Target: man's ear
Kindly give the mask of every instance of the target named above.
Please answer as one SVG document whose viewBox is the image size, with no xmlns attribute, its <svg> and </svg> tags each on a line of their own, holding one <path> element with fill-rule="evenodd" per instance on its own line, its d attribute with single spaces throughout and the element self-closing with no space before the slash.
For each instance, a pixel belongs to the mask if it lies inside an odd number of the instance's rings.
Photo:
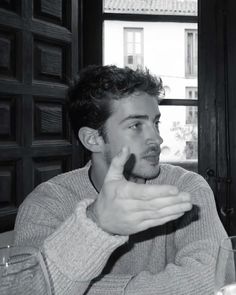
<svg viewBox="0 0 236 295">
<path fill-rule="evenodd" d="M 92 152 L 101 152 L 102 150 L 103 144 L 104 142 L 102 138 L 99 134 L 97 130 L 89 127 L 81 127 L 78 134 L 80 140 L 86 149 L 87 149 Z"/>
</svg>

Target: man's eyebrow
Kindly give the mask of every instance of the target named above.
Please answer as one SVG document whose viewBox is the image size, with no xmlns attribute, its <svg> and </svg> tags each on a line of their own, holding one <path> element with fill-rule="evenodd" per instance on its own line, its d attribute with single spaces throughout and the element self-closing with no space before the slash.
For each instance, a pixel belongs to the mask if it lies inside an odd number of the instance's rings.
<svg viewBox="0 0 236 295">
<path fill-rule="evenodd" d="M 126 117 L 119 122 L 119 124 L 121 124 L 129 120 L 141 119 L 142 120 L 148 120 L 149 118 L 149 116 L 147 115 L 143 115 L 133 114 L 135 115 L 130 115 Z M 161 114 L 159 112 L 155 117 L 153 121 L 155 121 L 160 118 Z"/>
<path fill-rule="evenodd" d="M 130 115 L 121 120 L 119 124 L 121 124 L 125 122 L 126 121 L 136 119 L 148 120 L 149 118 L 149 116 L 147 115 L 143 115 L 133 114 L 135 115 Z"/>
</svg>

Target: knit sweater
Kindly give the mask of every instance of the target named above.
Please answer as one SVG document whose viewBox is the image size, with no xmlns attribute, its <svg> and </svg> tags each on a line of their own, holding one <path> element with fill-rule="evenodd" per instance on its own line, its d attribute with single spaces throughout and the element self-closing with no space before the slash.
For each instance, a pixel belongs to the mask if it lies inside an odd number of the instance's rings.
<svg viewBox="0 0 236 295">
<path fill-rule="evenodd" d="M 213 193 L 205 180 L 199 175 L 176 166 L 161 164 L 158 178 L 146 182 L 150 184 L 167 184 L 177 186 L 180 191 L 185 191 L 191 193 L 194 208 L 177 220 L 130 236 L 111 235 L 100 228 L 89 218 L 86 209 L 96 198 L 98 194 L 89 180 L 88 172 L 89 166 L 59 175 L 40 185 L 26 198 L 19 209 L 15 225 L 16 237 L 15 244 L 31 246 L 38 248 L 42 253 L 46 262 L 51 282 L 52 293 L 58 295 L 80 295 L 84 294 L 117 295 L 125 294 L 130 295 L 173 295 L 188 295 L 192 294 L 201 295 L 209 295 L 214 293 L 214 272 L 219 242 L 226 234 L 217 214 Z"/>
</svg>

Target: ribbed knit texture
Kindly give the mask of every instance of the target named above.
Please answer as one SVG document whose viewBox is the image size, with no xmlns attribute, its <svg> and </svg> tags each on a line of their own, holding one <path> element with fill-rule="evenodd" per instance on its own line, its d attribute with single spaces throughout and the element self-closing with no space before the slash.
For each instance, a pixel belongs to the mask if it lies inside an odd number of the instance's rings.
<svg viewBox="0 0 236 295">
<path fill-rule="evenodd" d="M 87 294 L 120 295 L 124 294 L 147 295 L 157 294 L 166 295 L 210 295 L 214 293 L 214 274 L 216 258 L 220 240 L 225 237 L 226 233 L 218 217 L 213 194 L 206 181 L 199 175 L 179 167 L 168 165 L 161 165 L 161 171 L 159 177 L 146 183 L 153 184 L 168 184 L 175 185 L 182 191 L 190 192 L 194 205 L 192 210 L 176 221 L 127 237 L 108 234 L 98 227 L 87 215 L 86 208 L 98 195 L 89 180 L 88 173 L 88 166 L 58 176 L 40 185 L 28 196 L 19 209 L 15 226 L 16 236 L 16 244 L 36 247 L 43 253 L 49 272 L 53 294 L 60 295 L 78 295 Z"/>
</svg>

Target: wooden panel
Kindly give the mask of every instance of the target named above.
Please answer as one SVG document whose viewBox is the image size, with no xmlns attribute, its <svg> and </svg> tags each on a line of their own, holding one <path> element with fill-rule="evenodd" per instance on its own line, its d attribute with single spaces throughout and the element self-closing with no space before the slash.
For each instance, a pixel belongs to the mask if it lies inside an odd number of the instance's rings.
<svg viewBox="0 0 236 295">
<path fill-rule="evenodd" d="M 59 174 L 67 171 L 70 166 L 71 158 L 70 156 L 61 156 L 63 157 L 60 157 L 48 158 L 49 157 L 34 159 L 33 167 L 34 183 L 34 187 L 43 182 L 48 180 L 53 177 Z"/>
<path fill-rule="evenodd" d="M 215 62 L 217 54 L 217 41 L 215 8 L 217 0 L 211 1 L 199 1 L 199 25 L 198 29 L 200 38 L 199 41 L 198 55 L 199 61 L 198 74 L 199 98 L 198 103 L 199 110 L 198 114 L 199 124 L 199 136 L 198 171 L 203 177 L 207 177 L 206 173 L 207 169 L 212 169 L 216 172 L 216 109 L 215 105 L 216 93 L 216 84 L 217 86 L 216 78 L 217 66 Z M 208 179 L 208 181 L 215 194 L 217 190 L 216 184 L 214 179 Z M 208 79 L 210 74 L 211 72 L 210 79 Z"/>
<path fill-rule="evenodd" d="M 17 177 L 19 179 L 19 166 L 16 161 L 4 161 L 0 163 L 0 197 L 1 195 L 0 202 L 0 232 L 2 232 L 13 229 L 17 210 L 17 206 L 19 205 L 19 201 L 17 199 L 17 188 L 19 188 L 17 185 Z M 20 193 L 18 189 L 18 194 Z"/>
<path fill-rule="evenodd" d="M 43 20 L 49 22 L 53 23 L 70 28 L 70 22 L 69 17 L 68 17 L 71 5 L 71 1 L 69 0 L 34 0 L 34 18 Z"/>
<path fill-rule="evenodd" d="M 45 81 L 62 83 L 66 84 L 66 78 L 70 76 L 67 66 L 69 59 L 69 50 L 65 44 L 54 44 L 47 42 L 49 41 L 35 39 L 34 46 L 34 79 L 39 80 Z"/>
<path fill-rule="evenodd" d="M 13 230 L 16 216 L 17 210 L 15 209 L 10 208 L 6 208 L 2 214 L 1 213 L 1 208 L 0 211 L 0 225 L 1 225 L 0 229 L 0 233 L 5 232 L 11 230 Z"/>
<path fill-rule="evenodd" d="M 64 102 L 56 99 L 41 97 L 36 97 L 34 101 L 34 116 L 33 120 L 34 124 L 34 140 L 69 140 L 69 132 L 68 128 L 69 122 L 68 123 Z"/>
<path fill-rule="evenodd" d="M 103 48 L 103 32 L 102 34 L 103 26 L 103 15 L 102 17 L 103 9 L 103 0 L 87 0 L 83 2 L 83 12 L 82 21 L 83 19 L 82 33 L 83 37 L 82 38 L 83 52 L 82 67 L 93 64 L 102 64 Z"/>
<path fill-rule="evenodd" d="M 236 130 L 236 85 L 235 81 L 236 71 L 236 54 L 235 56 L 236 48 L 236 41 L 235 37 L 236 31 L 236 21 L 235 14 L 236 4 L 235 0 L 230 0 L 225 3 L 229 6 L 227 8 L 228 13 L 225 25 L 227 29 L 227 35 L 225 36 L 226 40 L 225 49 L 227 49 L 227 71 L 228 79 L 227 83 L 228 89 L 227 96 L 228 94 L 228 119 L 229 149 L 228 148 L 229 156 L 228 154 L 229 167 L 228 172 L 232 178 L 232 182 L 228 185 L 228 189 L 230 193 L 230 199 L 228 200 L 230 224 L 229 227 L 229 235 L 236 235 Z"/>
<path fill-rule="evenodd" d="M 211 168 L 214 173 L 208 180 L 214 191 L 219 214 L 222 221 L 229 235 L 236 235 L 236 229 L 236 169 L 236 134 L 235 130 L 236 126 L 236 87 L 235 80 L 236 58 L 235 52 L 236 48 L 235 34 L 236 32 L 236 21 L 235 14 L 236 4 L 235 0 L 223 1 L 217 0 L 211 1 L 200 1 L 200 21 L 199 34 L 200 38 L 199 59 L 200 63 L 199 70 L 199 117 L 201 122 L 199 131 L 200 143 L 201 148 L 199 152 L 199 164 L 201 173 L 205 176 L 206 169 Z M 231 177 L 232 182 L 227 181 L 227 177 Z"/>
<path fill-rule="evenodd" d="M 0 95 L 0 142 L 9 142 L 16 141 L 16 128 L 17 130 L 16 123 L 16 98 L 12 97 L 9 97 Z"/>
<path fill-rule="evenodd" d="M 0 136 L 0 232 L 13 228 L 17 209 L 26 196 L 31 192 L 34 186 L 58 174 L 78 167 L 78 164 L 82 162 L 81 156 L 78 150 L 75 139 L 71 135 L 65 110 L 65 98 L 68 82 L 78 71 L 78 0 L 0 0 L 0 7 Z"/>
<path fill-rule="evenodd" d="M 15 207 L 17 202 L 16 201 L 16 166 L 15 162 L 1 162 L 0 167 L 0 193 L 1 197 L 0 202 L 0 208 L 7 207 L 12 206 L 10 207 Z"/>
<path fill-rule="evenodd" d="M 23 140 L 22 137 L 22 97 L 19 95 L 13 95 L 1 94 L 0 92 L 0 145 L 7 147 L 8 145 L 12 146 L 16 146 L 21 145 Z"/>
<path fill-rule="evenodd" d="M 0 8 L 6 9 L 14 12 L 19 12 L 21 7 L 21 0 L 1 0 L 0 3 Z"/>
<path fill-rule="evenodd" d="M 225 114 L 225 85 L 224 81 L 226 81 L 225 70 L 224 34 L 223 9 L 224 1 L 215 0 L 211 1 L 200 1 L 200 7 L 199 34 L 200 38 L 199 43 L 199 78 L 198 82 L 199 86 L 199 120 L 200 124 L 199 129 L 199 172 L 206 177 L 214 192 L 219 216 L 229 234 L 228 218 L 222 211 L 226 206 L 226 199 L 227 191 L 225 182 L 217 181 L 217 177 L 225 177 L 227 174 L 226 159 Z M 208 177 L 206 173 L 209 168 L 215 173 L 212 177 Z"/>
<path fill-rule="evenodd" d="M 0 27 L 0 77 L 12 78 L 16 78 L 16 36 L 14 32 L 12 32 L 4 30 Z"/>
</svg>

